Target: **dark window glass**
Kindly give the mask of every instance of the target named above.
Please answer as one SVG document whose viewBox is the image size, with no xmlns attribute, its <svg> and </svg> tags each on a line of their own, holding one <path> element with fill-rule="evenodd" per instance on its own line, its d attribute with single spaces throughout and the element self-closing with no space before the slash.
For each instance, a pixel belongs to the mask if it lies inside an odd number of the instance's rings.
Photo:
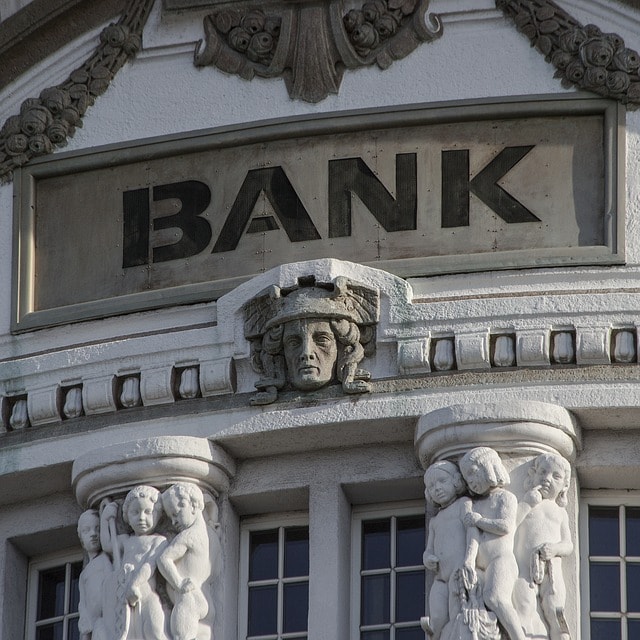
<svg viewBox="0 0 640 640">
<path fill-rule="evenodd" d="M 80 562 L 71 564 L 71 579 L 70 602 L 69 613 L 78 612 L 79 596 L 79 579 L 82 568 L 82 562 Z"/>
<path fill-rule="evenodd" d="M 620 611 L 620 569 L 618 563 L 591 563 L 590 570 L 590 610 L 599 612 Z"/>
<path fill-rule="evenodd" d="M 412 627 L 410 628 L 401 628 L 396 630 L 395 636 L 396 640 L 424 640 L 425 636 L 424 631 L 419 627 Z"/>
<path fill-rule="evenodd" d="M 69 621 L 68 632 L 68 637 L 67 635 L 68 640 L 80 640 L 80 634 L 78 628 L 78 619 L 76 618 Z"/>
<path fill-rule="evenodd" d="M 283 585 L 283 633 L 306 631 L 308 623 L 308 610 L 309 590 L 307 581 L 302 583 L 288 583 Z"/>
<path fill-rule="evenodd" d="M 368 570 L 390 567 L 390 544 L 391 538 L 390 527 L 391 523 L 390 519 L 383 519 L 363 522 L 362 531 L 362 557 L 361 570 Z"/>
<path fill-rule="evenodd" d="M 626 555 L 640 557 L 640 507 L 626 507 Z"/>
<path fill-rule="evenodd" d="M 627 578 L 627 610 L 630 612 L 640 612 L 640 564 L 633 563 L 629 563 L 626 568 Z"/>
<path fill-rule="evenodd" d="M 390 640 L 390 630 L 376 630 L 374 631 L 363 631 L 361 634 L 361 640 Z"/>
<path fill-rule="evenodd" d="M 62 640 L 63 636 L 63 623 L 61 622 L 54 623 L 56 624 L 47 625 L 37 628 L 36 633 L 36 640 Z"/>
<path fill-rule="evenodd" d="M 389 623 L 390 619 L 390 578 L 389 574 L 383 574 L 381 575 L 371 575 L 362 577 L 361 590 L 361 625 L 371 625 Z"/>
<path fill-rule="evenodd" d="M 634 639 L 640 638 L 640 620 L 628 620 L 628 633 L 627 637 L 631 640 L 636 640 Z"/>
<path fill-rule="evenodd" d="M 619 511 L 617 507 L 597 507 L 589 506 L 589 552 L 591 556 L 619 556 Z"/>
<path fill-rule="evenodd" d="M 248 632 L 250 636 L 257 635 L 277 634 L 277 616 L 278 598 L 276 585 L 249 587 L 248 610 Z"/>
<path fill-rule="evenodd" d="M 249 572 L 249 577 L 250 581 L 273 579 L 278 579 L 278 529 L 267 531 L 251 532 L 250 537 Z"/>
<path fill-rule="evenodd" d="M 424 571 L 413 571 L 409 572 L 396 574 L 396 621 L 401 622 L 407 622 L 419 620 L 424 613 L 425 601 L 425 582 Z"/>
<path fill-rule="evenodd" d="M 38 605 L 37 620 L 41 620 L 64 614 L 65 582 L 66 570 L 65 566 L 61 566 L 39 572 L 39 600 Z"/>
<path fill-rule="evenodd" d="M 619 620 L 609 620 L 591 619 L 591 640 L 621 640 L 621 629 Z"/>
<path fill-rule="evenodd" d="M 308 527 L 293 527 L 285 530 L 285 540 L 284 577 L 307 576 L 309 571 L 309 536 Z"/>
<path fill-rule="evenodd" d="M 396 549 L 396 566 L 418 566 L 422 565 L 422 559 L 426 544 L 425 541 L 425 521 L 424 516 L 397 518 Z"/>
</svg>

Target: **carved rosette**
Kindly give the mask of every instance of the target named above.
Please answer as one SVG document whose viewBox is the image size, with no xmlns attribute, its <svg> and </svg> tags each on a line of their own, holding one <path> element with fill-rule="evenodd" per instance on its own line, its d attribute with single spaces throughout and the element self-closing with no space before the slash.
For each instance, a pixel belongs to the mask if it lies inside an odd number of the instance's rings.
<svg viewBox="0 0 640 640">
<path fill-rule="evenodd" d="M 19 115 L 11 116 L 0 130 L 0 182 L 10 180 L 13 171 L 33 158 L 51 153 L 56 147 L 63 147 L 74 134 L 76 127 L 82 127 L 82 119 L 87 109 L 94 103 L 96 98 L 105 92 L 117 71 L 140 50 L 142 31 L 154 0 L 133 0 L 118 22 L 111 24 L 102 31 L 99 45 L 89 59 L 79 68 L 72 72 L 67 80 L 60 85 L 44 89 L 37 98 L 29 98 L 22 103 Z"/>
<path fill-rule="evenodd" d="M 563 86 L 585 89 L 636 108 L 640 105 L 640 53 L 626 47 L 623 39 L 615 33 L 604 33 L 595 25 L 582 25 L 550 0 L 496 0 L 496 6 L 507 16 L 513 20 L 518 30 L 526 36 L 536 48 L 556 69 L 555 77 L 561 78 Z"/>
<path fill-rule="evenodd" d="M 429 0 L 375 0 L 366 2 L 358 9 L 345 10 L 341 0 L 333 0 L 320 5 L 290 4 L 271 7 L 265 11 L 248 6 L 244 9 L 222 9 L 207 16 L 204 21 L 205 43 L 199 43 L 195 53 L 195 66 L 214 65 L 226 72 L 237 74 L 244 78 L 283 76 L 291 97 L 311 102 L 317 102 L 338 91 L 344 68 L 355 68 L 376 63 L 384 70 L 396 59 L 404 58 L 421 43 L 438 37 L 443 30 L 436 16 L 427 16 Z"/>
</svg>

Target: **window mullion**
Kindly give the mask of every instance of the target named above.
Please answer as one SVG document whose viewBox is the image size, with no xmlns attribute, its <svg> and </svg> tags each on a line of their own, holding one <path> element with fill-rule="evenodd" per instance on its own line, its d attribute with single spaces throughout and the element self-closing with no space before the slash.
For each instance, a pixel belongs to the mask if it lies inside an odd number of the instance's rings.
<svg viewBox="0 0 640 640">
<path fill-rule="evenodd" d="M 397 518 L 392 515 L 391 522 L 390 551 L 391 555 L 390 562 L 390 604 L 390 640 L 395 640 L 396 605 L 396 578 L 397 538 L 396 534 L 397 526 Z"/>
<path fill-rule="evenodd" d="M 71 574 L 71 563 L 67 562 L 65 568 L 65 590 L 63 610 L 63 635 L 62 640 L 68 640 L 68 616 L 70 609 Z"/>
<path fill-rule="evenodd" d="M 284 574 L 285 535 L 285 531 L 284 527 L 279 527 L 278 546 L 278 590 L 277 605 L 278 609 L 277 614 L 277 629 L 279 639 L 284 632 L 283 626 L 284 592 L 284 586 L 283 582 Z"/>
</svg>

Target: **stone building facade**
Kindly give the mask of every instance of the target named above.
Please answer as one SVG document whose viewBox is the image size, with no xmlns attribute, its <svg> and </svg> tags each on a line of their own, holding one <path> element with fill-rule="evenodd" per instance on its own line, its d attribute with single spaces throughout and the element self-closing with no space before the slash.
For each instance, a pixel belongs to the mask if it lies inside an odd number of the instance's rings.
<svg viewBox="0 0 640 640">
<path fill-rule="evenodd" d="M 613 639 L 640 639 L 640 494 L 638 310 L 640 259 L 640 8 L 635 0 L 378 0 L 372 2 L 211 0 L 0 1 L 0 449 L 0 638 L 8 640 L 218 640 Z"/>
</svg>

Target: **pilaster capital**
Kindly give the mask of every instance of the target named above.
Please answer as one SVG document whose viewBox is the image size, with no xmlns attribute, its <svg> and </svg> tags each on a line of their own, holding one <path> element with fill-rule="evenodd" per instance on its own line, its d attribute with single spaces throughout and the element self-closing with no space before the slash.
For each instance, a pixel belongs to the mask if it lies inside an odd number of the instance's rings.
<svg viewBox="0 0 640 640">
<path fill-rule="evenodd" d="M 480 446 L 490 447 L 501 453 L 527 456 L 546 452 L 557 453 L 573 463 L 581 443 L 579 427 L 571 414 L 562 407 L 546 403 L 530 401 L 516 401 L 508 403 L 461 404 L 439 409 L 423 416 L 419 419 L 415 434 L 416 453 L 424 469 L 437 460 L 460 456 L 472 448 Z"/>
<path fill-rule="evenodd" d="M 112 445 L 83 455 L 75 460 L 72 469 L 72 483 L 77 501 L 84 508 L 97 506 L 102 498 L 126 492 L 137 485 L 146 484 L 162 489 L 176 482 L 191 482 L 210 492 L 215 496 L 228 488 L 229 480 L 235 473 L 235 464 L 232 458 L 219 446 L 204 438 L 185 436 L 166 436 Z"/>
</svg>

